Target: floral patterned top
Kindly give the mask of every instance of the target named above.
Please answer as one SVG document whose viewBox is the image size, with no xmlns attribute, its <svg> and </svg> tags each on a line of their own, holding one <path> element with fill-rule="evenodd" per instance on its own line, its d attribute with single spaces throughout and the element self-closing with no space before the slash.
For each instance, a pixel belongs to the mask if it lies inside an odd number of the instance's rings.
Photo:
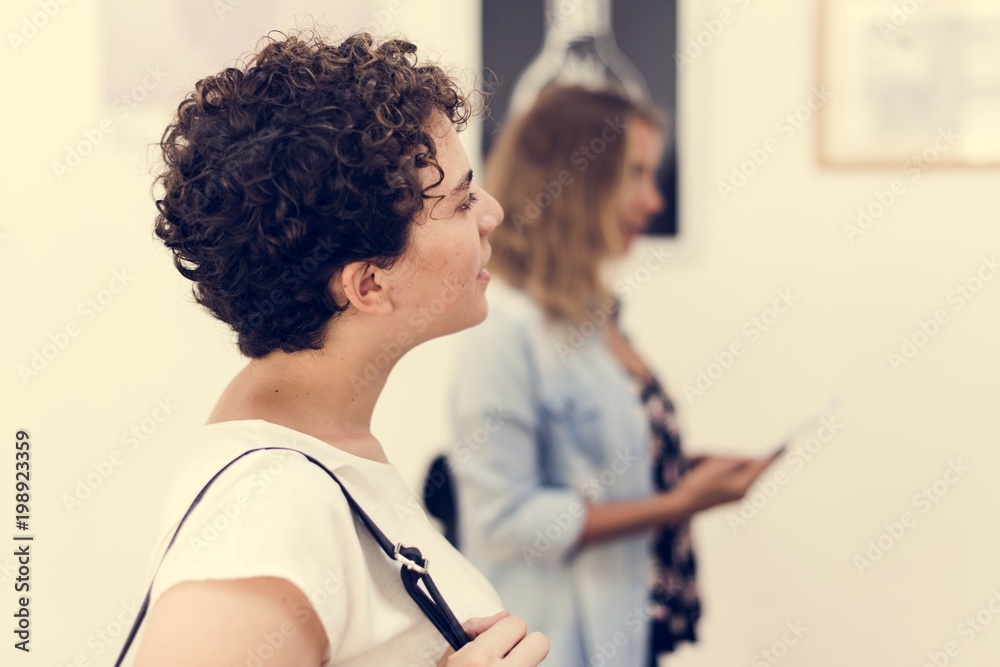
<svg viewBox="0 0 1000 667">
<path fill-rule="evenodd" d="M 702 611 L 696 581 L 696 563 L 691 540 L 689 522 L 677 526 L 659 530 L 653 541 L 652 554 L 655 579 L 651 592 L 652 614 L 651 642 L 653 656 L 674 650 L 681 641 L 697 641 L 696 627 Z M 642 378 L 633 376 L 640 390 L 639 395 L 649 418 L 653 439 L 653 484 L 658 491 L 669 491 L 687 470 L 690 465 L 683 453 L 674 404 L 656 377 Z"/>
</svg>

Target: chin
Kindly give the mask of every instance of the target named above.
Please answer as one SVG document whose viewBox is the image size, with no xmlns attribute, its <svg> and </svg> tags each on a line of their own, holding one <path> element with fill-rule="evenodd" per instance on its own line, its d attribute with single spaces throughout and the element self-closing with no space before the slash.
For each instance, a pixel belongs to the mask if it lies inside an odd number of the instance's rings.
<svg viewBox="0 0 1000 667">
<path fill-rule="evenodd" d="M 473 307 L 470 307 L 468 311 L 468 317 L 462 329 L 473 327 L 484 322 L 488 314 L 488 305 L 484 295 L 480 302 Z"/>
<path fill-rule="evenodd" d="M 488 315 L 488 305 L 484 298 L 480 306 L 470 313 L 470 320 L 465 329 L 483 323 Z"/>
<path fill-rule="evenodd" d="M 482 303 L 469 306 L 462 314 L 461 318 L 456 318 L 441 330 L 435 332 L 429 338 L 434 338 L 446 336 L 471 328 L 480 324 L 486 319 L 488 312 L 488 307 L 484 298 Z"/>
</svg>

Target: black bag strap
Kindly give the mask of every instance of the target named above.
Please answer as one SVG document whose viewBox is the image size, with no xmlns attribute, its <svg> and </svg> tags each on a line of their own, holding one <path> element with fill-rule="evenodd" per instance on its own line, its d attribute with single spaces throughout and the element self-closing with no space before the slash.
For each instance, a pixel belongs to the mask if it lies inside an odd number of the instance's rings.
<svg viewBox="0 0 1000 667">
<path fill-rule="evenodd" d="M 225 465 L 205 484 L 183 516 L 174 532 L 154 573 L 147 592 L 114 667 L 120 667 L 136 636 L 150 604 L 153 582 L 166 555 L 175 542 L 182 527 L 194 509 L 202 500 L 208 489 L 225 470 L 244 457 L 254 452 L 262 451 L 283 450 L 299 453 L 307 460 L 323 469 L 330 478 L 339 485 L 351 509 L 360 519 L 379 546 L 389 558 L 401 563 L 400 575 L 405 588 L 421 610 L 456 651 L 471 641 L 461 624 L 448 606 L 428 571 L 428 561 L 417 547 L 405 546 L 400 543 L 393 544 L 369 516 L 358 504 L 339 478 L 320 461 L 297 449 L 285 447 L 261 447 L 244 452 Z"/>
</svg>

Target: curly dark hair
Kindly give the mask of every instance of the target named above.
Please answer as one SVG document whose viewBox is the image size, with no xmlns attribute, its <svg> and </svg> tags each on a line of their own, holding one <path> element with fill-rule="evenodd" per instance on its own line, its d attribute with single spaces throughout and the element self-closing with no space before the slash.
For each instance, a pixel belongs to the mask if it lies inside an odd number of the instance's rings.
<svg viewBox="0 0 1000 667">
<path fill-rule="evenodd" d="M 256 359 L 278 349 L 288 352 L 321 348 L 329 325 L 347 307 L 336 304 L 328 287 L 334 272 L 352 261 L 369 261 L 387 268 L 406 251 L 411 224 L 428 197 L 416 170 L 430 165 L 443 178 L 432 139 L 426 129 L 433 113 L 440 111 L 461 131 L 474 109 L 453 78 L 435 64 L 417 64 L 416 45 L 396 38 L 378 43 L 367 33 L 353 35 L 333 46 L 312 33 L 269 34 L 263 47 L 240 68 L 230 68 L 196 82 L 194 91 L 180 103 L 175 121 L 166 128 L 160 144 L 167 167 L 156 181 L 164 190 L 157 202 L 156 234 L 173 253 L 175 266 L 193 285 L 195 300 L 233 328 L 242 354 Z"/>
</svg>

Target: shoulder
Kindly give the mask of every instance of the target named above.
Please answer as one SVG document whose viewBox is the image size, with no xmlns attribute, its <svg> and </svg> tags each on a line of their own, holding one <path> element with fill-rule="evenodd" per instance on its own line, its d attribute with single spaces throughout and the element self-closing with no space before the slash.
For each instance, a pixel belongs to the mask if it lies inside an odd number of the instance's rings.
<svg viewBox="0 0 1000 667">
<path fill-rule="evenodd" d="M 160 547 L 151 572 L 151 622 L 159 615 L 162 634 L 148 641 L 169 641 L 178 623 L 193 622 L 192 637 L 212 637 L 196 631 L 213 625 L 207 619 L 218 611 L 226 619 L 229 607 L 257 617 L 300 623 L 305 635 L 322 638 L 321 651 L 328 637 L 342 637 L 348 600 L 358 595 L 358 583 L 368 580 L 367 567 L 350 508 L 342 489 L 322 468 L 306 459 L 301 453 L 282 448 L 248 452 L 255 444 L 228 433 L 211 433 L 197 459 L 177 476 L 166 504 Z M 232 632 L 258 633 L 259 622 L 233 626 Z M 311 641 L 299 648 L 312 656 L 316 642 Z M 296 658 L 288 664 L 319 664 Z"/>
<path fill-rule="evenodd" d="M 176 506 L 193 501 L 203 488 L 204 494 L 193 512 L 204 514 L 206 509 L 217 507 L 226 502 L 234 503 L 240 510 L 252 507 L 258 512 L 268 509 L 276 509 L 278 501 L 289 503 L 308 500 L 312 506 L 321 503 L 347 506 L 342 493 L 334 480 L 319 466 L 308 460 L 303 453 L 288 447 L 262 447 L 257 443 L 242 441 L 238 438 L 220 438 L 213 432 L 200 456 L 179 473 L 171 487 L 168 511 L 176 511 Z"/>
<path fill-rule="evenodd" d="M 254 451 L 242 456 L 223 471 L 226 461 L 216 468 L 205 462 L 188 472 L 189 478 L 180 480 L 166 510 L 171 518 L 164 539 L 177 530 L 176 539 L 165 556 L 154 587 L 154 595 L 163 592 L 172 584 L 191 579 L 225 579 L 264 576 L 283 577 L 307 591 L 316 586 L 331 567 L 347 571 L 362 563 L 351 510 L 340 487 L 323 469 L 307 460 L 299 453 L 284 450 Z"/>
</svg>

